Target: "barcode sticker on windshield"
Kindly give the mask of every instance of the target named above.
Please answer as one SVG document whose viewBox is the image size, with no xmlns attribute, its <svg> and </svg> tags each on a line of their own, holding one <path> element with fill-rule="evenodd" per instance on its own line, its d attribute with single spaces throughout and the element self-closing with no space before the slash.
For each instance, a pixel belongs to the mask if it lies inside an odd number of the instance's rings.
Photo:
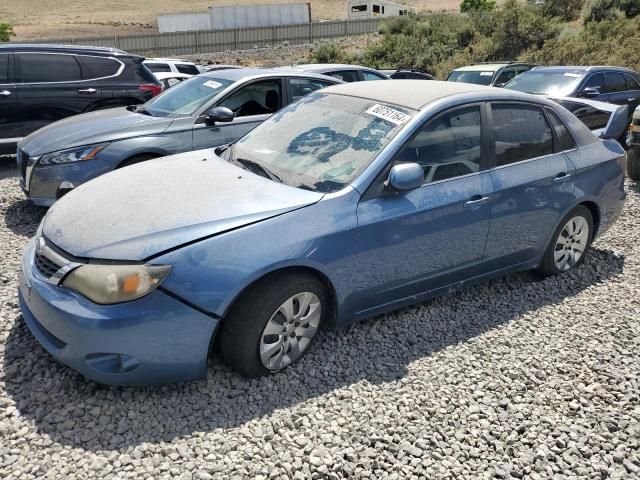
<svg viewBox="0 0 640 480">
<path fill-rule="evenodd" d="M 567 72 L 568 73 L 564 73 L 564 76 L 576 78 L 578 78 L 582 77 L 582 74 L 571 73 Z"/>
<path fill-rule="evenodd" d="M 222 83 L 212 80 L 210 80 L 205 82 L 204 81 L 203 85 L 213 89 L 217 89 L 221 87 L 222 85 Z"/>
<path fill-rule="evenodd" d="M 489 71 L 482 71 L 481 73 L 480 71 L 480 76 L 493 76 L 493 72 Z"/>
<path fill-rule="evenodd" d="M 407 122 L 410 118 L 410 116 L 402 112 L 389 107 L 378 104 L 375 104 L 365 112 L 369 114 L 388 121 L 397 125 L 401 125 Z"/>
</svg>

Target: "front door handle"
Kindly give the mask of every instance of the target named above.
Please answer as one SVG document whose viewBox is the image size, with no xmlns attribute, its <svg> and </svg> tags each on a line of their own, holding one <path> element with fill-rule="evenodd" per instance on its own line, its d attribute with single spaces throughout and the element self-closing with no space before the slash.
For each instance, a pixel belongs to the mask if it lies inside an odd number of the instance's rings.
<svg viewBox="0 0 640 480">
<path fill-rule="evenodd" d="M 97 89 L 93 88 L 87 88 L 85 89 L 81 89 L 77 90 L 78 93 L 83 94 L 93 94 L 97 92 Z"/>
<path fill-rule="evenodd" d="M 559 172 L 553 180 L 553 182 L 560 182 L 568 180 L 571 176 L 572 175 L 566 172 L 561 172 L 560 174 Z"/>
<path fill-rule="evenodd" d="M 464 203 L 464 207 L 471 207 L 481 205 L 489 201 L 490 197 L 489 196 L 475 195 L 473 197 Z"/>
<path fill-rule="evenodd" d="M 8 90 L 3 90 L 1 91 L 0 92 L 0 96 L 7 97 L 12 95 L 12 92 Z"/>
</svg>

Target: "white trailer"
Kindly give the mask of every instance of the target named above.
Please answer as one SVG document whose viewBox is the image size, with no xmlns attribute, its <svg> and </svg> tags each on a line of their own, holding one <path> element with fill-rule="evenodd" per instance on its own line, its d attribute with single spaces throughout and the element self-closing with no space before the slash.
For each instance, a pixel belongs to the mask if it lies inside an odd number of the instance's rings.
<svg viewBox="0 0 640 480">
<path fill-rule="evenodd" d="M 347 13 L 348 19 L 356 19 L 373 18 L 395 16 L 408 15 L 410 10 L 406 5 L 384 0 L 348 0 L 347 5 Z"/>
<path fill-rule="evenodd" d="M 187 13 L 160 15 L 157 19 L 158 27 L 160 33 L 200 30 L 215 30 L 256 27 L 265 27 L 281 25 L 304 24 L 311 22 L 311 8 L 310 3 L 283 3 L 279 4 L 233 5 L 210 6 L 206 13 Z"/>
</svg>

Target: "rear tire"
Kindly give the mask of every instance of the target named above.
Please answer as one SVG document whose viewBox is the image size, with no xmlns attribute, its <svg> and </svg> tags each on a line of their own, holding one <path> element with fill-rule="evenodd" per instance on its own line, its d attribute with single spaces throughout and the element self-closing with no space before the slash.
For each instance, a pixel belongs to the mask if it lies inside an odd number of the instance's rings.
<svg viewBox="0 0 640 480">
<path fill-rule="evenodd" d="M 640 180 L 640 148 L 635 147 L 628 150 L 627 155 L 627 169 L 629 178 L 636 181 Z"/>
<path fill-rule="evenodd" d="M 308 352 L 329 311 L 329 296 L 323 283 L 312 275 L 296 273 L 262 280 L 248 290 L 235 304 L 223 322 L 220 334 L 220 349 L 224 362 L 244 377 L 254 378 L 264 376 L 281 370 L 298 361 Z"/>
<path fill-rule="evenodd" d="M 593 218 L 591 212 L 585 206 L 579 205 L 563 218 L 555 232 L 542 260 L 538 272 L 545 276 L 559 275 L 574 269 L 582 263 L 590 247 L 593 236 Z"/>
</svg>

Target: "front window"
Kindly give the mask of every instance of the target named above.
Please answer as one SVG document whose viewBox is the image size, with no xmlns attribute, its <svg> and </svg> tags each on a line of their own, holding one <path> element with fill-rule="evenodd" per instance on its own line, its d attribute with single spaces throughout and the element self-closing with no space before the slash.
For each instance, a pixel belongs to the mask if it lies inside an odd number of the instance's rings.
<svg viewBox="0 0 640 480">
<path fill-rule="evenodd" d="M 482 85 L 490 85 L 493 77 L 494 73 L 493 71 L 465 71 L 457 70 L 452 72 L 447 79 L 447 81 L 467 83 Z"/>
<path fill-rule="evenodd" d="M 414 112 L 401 107 L 382 105 L 372 100 L 319 93 L 313 93 L 275 114 L 231 147 L 225 154 L 225 159 L 239 164 L 251 162 L 273 173 L 275 177 L 290 185 L 321 192 L 331 192 L 339 190 L 354 180 L 410 119 Z"/>
<path fill-rule="evenodd" d="M 531 70 L 516 77 L 507 84 L 504 88 L 535 94 L 540 94 L 557 97 L 571 96 L 585 75 L 580 73 L 549 71 L 541 71 Z"/>
<path fill-rule="evenodd" d="M 192 116 L 202 107 L 210 101 L 233 82 L 223 79 L 216 79 L 209 77 L 196 76 L 172 87 L 143 105 L 139 110 L 143 111 L 153 116 L 166 117 Z"/>
</svg>

